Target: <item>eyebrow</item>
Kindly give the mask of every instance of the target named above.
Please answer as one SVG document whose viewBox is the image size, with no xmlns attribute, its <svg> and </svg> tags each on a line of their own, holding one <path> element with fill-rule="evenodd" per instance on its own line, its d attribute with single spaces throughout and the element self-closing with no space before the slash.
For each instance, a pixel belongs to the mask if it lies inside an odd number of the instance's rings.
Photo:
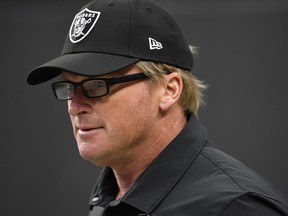
<svg viewBox="0 0 288 216">
<path fill-rule="evenodd" d="M 87 79 L 87 78 L 91 78 L 89 77 L 90 76 L 85 76 L 79 75 L 75 73 L 63 71 L 61 76 L 61 80 L 64 81 L 72 81 L 80 77 L 83 78 L 80 82 L 83 80 Z M 68 74 L 70 75 L 68 76 L 72 78 L 67 78 L 68 77 L 64 75 L 66 74 Z M 94 77 L 90 77 L 92 78 L 96 78 Z"/>
</svg>

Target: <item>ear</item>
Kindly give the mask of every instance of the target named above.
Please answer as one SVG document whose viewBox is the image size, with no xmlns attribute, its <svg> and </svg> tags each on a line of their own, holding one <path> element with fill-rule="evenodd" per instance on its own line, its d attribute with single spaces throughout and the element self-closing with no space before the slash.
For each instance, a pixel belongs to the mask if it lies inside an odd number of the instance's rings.
<svg viewBox="0 0 288 216">
<path fill-rule="evenodd" d="M 166 111 L 171 107 L 178 102 L 182 91 L 183 85 L 183 83 L 182 78 L 180 74 L 176 72 L 173 72 L 165 76 L 165 80 L 163 84 L 164 89 L 163 94 L 161 98 L 160 104 L 160 108 L 162 111 Z"/>
</svg>

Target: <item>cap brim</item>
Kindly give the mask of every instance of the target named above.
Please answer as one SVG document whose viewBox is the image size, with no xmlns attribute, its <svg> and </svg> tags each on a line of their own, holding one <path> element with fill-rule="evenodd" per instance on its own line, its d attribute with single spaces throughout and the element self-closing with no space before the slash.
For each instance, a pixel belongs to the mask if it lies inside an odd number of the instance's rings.
<svg viewBox="0 0 288 216">
<path fill-rule="evenodd" d="M 52 60 L 47 63 L 36 68 L 30 72 L 27 78 L 27 82 L 31 85 L 35 85 L 49 80 L 59 75 L 64 71 L 71 72 L 79 75 L 88 76 L 95 76 L 107 74 L 121 69 L 133 64 L 139 61 L 139 58 L 134 58 L 123 56 L 114 55 L 99 53 L 76 53 L 70 54 L 63 55 L 57 58 Z"/>
</svg>

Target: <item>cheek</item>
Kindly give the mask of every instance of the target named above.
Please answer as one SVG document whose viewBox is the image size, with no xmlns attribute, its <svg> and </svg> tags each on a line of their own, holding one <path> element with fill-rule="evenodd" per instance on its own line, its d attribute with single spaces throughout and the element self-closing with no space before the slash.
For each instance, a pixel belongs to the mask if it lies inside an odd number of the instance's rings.
<svg viewBox="0 0 288 216">
<path fill-rule="evenodd" d="M 155 102 L 153 101 L 153 97 L 147 89 L 143 88 L 138 88 L 130 91 L 121 97 L 122 98 L 121 100 L 117 100 L 117 104 L 115 106 L 116 110 L 114 110 L 116 114 L 117 113 L 123 116 L 126 116 L 126 121 L 131 121 L 136 120 L 144 116 L 144 115 L 148 115 L 151 114 L 152 108 L 155 108 L 156 106 Z"/>
<path fill-rule="evenodd" d="M 68 112 L 70 119 L 70 123 L 71 121 L 73 132 L 74 132 L 75 127 L 74 122 L 74 118 L 76 118 L 71 115 L 69 110 L 71 101 L 67 101 L 67 114 Z"/>
<path fill-rule="evenodd" d="M 130 92 L 124 96 L 122 100 L 118 100 L 114 107 L 115 109 L 110 113 L 114 113 L 116 115 L 114 119 L 116 124 L 119 126 L 120 130 L 125 128 L 127 133 L 138 130 L 143 127 L 148 126 L 148 124 L 156 120 L 159 113 L 158 102 L 157 98 L 151 94 L 149 90 L 141 88 L 137 91 Z"/>
<path fill-rule="evenodd" d="M 110 135 L 124 136 L 126 133 L 126 135 L 138 125 L 136 125 L 141 119 L 143 114 L 146 114 L 147 106 L 143 104 L 147 103 L 141 94 L 137 94 L 134 90 L 132 91 L 125 91 L 125 94 L 121 92 L 118 92 L 110 96 L 107 101 L 102 107 L 97 109 L 101 109 L 102 117 L 103 117 L 107 127 L 107 133 L 110 133 Z"/>
</svg>

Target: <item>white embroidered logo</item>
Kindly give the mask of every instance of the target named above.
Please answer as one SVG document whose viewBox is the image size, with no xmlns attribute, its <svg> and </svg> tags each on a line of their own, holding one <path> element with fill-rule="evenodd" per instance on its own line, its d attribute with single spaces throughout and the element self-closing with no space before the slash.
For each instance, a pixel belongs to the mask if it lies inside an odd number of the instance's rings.
<svg viewBox="0 0 288 216">
<path fill-rule="evenodd" d="M 154 39 L 150 37 L 149 38 L 149 44 L 150 50 L 154 50 L 155 49 L 159 50 L 163 48 L 162 43 L 161 43 Z"/>
<path fill-rule="evenodd" d="M 85 9 L 78 13 L 75 17 L 70 28 L 69 35 L 70 41 L 73 43 L 77 43 L 84 39 L 90 32 L 92 30 L 96 23 L 101 13 L 96 11 L 88 10 L 90 9 L 85 8 Z"/>
</svg>

